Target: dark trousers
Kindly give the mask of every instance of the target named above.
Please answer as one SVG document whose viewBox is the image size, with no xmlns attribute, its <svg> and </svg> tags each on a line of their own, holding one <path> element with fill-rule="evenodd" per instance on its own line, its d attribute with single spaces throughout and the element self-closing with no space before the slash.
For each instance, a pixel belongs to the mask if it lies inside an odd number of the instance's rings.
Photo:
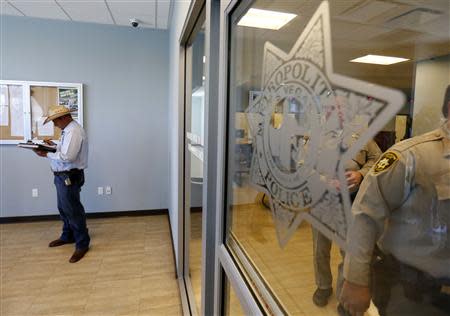
<svg viewBox="0 0 450 316">
<path fill-rule="evenodd" d="M 54 182 L 57 193 L 57 205 L 63 224 L 62 233 L 60 239 L 69 242 L 75 241 L 77 249 L 84 249 L 89 247 L 90 239 L 86 223 L 86 217 L 84 208 L 80 200 L 80 194 L 81 188 L 84 183 L 84 172 L 80 169 L 79 171 L 67 173 L 55 173 Z"/>
<path fill-rule="evenodd" d="M 450 279 L 437 279 L 426 273 L 399 261 L 391 255 L 386 255 L 376 248 L 374 257 L 371 268 L 371 284 L 372 300 L 377 308 L 380 316 L 446 316 L 450 315 L 450 296 L 444 289 L 450 285 Z"/>
<path fill-rule="evenodd" d="M 431 293 L 426 293 L 429 294 L 420 301 L 416 301 L 409 298 L 405 295 L 405 287 L 398 283 L 390 289 L 390 299 L 385 312 L 380 311 L 379 314 L 389 316 L 446 316 L 450 315 L 449 301 L 448 303 L 449 296 L 445 297 L 442 293 L 442 300 L 447 300 L 447 302 L 442 301 L 441 304 L 436 304 L 431 297 Z"/>
</svg>

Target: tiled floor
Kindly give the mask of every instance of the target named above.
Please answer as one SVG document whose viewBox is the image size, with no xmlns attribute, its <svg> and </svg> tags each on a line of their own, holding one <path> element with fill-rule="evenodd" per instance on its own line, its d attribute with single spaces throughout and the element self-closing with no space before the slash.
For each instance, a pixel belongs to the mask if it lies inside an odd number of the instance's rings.
<svg viewBox="0 0 450 316">
<path fill-rule="evenodd" d="M 175 274 L 168 219 L 166 215 L 158 216 L 126 217 L 87 220 L 92 241 L 90 250 L 80 262 L 73 264 L 67 262 L 73 251 L 73 245 L 66 245 L 55 248 L 48 248 L 48 242 L 58 237 L 61 226 L 60 221 L 53 221 L 19 224 L 0 224 L 1 243 L 1 260 L 0 315 L 97 315 L 182 315 L 181 303 Z"/>
<path fill-rule="evenodd" d="M 190 251 L 189 259 L 190 261 L 190 274 L 191 282 L 195 298 L 196 309 L 197 309 L 198 314 L 201 310 L 201 271 L 202 249 L 202 212 L 191 212 L 191 228 Z"/>
</svg>

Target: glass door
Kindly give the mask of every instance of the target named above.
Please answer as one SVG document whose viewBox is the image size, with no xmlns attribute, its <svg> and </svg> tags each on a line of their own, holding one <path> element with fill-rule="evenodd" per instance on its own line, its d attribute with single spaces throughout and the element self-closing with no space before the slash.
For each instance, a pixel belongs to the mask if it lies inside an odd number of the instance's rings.
<svg viewBox="0 0 450 316">
<path fill-rule="evenodd" d="M 200 17 L 186 48 L 186 78 L 185 139 L 184 168 L 185 172 L 184 191 L 184 261 L 184 277 L 191 314 L 196 316 L 201 310 L 201 292 L 202 242 L 203 176 L 205 101 L 205 45 L 204 12 Z"/>
<path fill-rule="evenodd" d="M 367 250 L 357 243 L 366 239 L 345 240 L 355 214 L 365 213 L 382 231 L 384 222 L 373 215 L 384 206 L 388 215 L 393 209 L 388 195 L 403 196 L 405 189 L 419 200 L 414 204 L 409 195 L 394 205 L 402 211 L 386 220 L 387 239 L 380 239 L 379 246 L 393 254 L 401 267 L 408 267 L 411 274 L 433 280 L 434 288 L 414 282 L 423 297 L 431 299 L 448 298 L 448 286 L 439 280 L 449 278 L 448 216 L 450 163 L 440 154 L 419 157 L 416 151 L 409 152 L 406 172 L 413 172 L 424 181 L 410 186 L 391 186 L 398 178 L 384 182 L 376 193 L 369 182 L 392 166 L 413 142 L 395 144 L 412 136 L 435 130 L 435 138 L 448 139 L 448 107 L 450 103 L 450 65 L 449 2 L 437 0 L 423 1 L 354 1 L 344 0 L 322 1 L 256 1 L 237 2 L 228 15 L 227 51 L 226 110 L 226 155 L 224 185 L 225 234 L 224 246 L 245 280 L 243 286 L 250 288 L 264 314 L 313 315 L 343 315 L 339 300 L 342 284 L 343 257 L 359 258 L 354 250 Z M 401 277 L 393 273 L 392 296 L 387 306 L 369 306 L 368 315 L 377 315 L 377 309 L 389 308 L 402 302 Z M 345 277 L 361 286 L 368 285 L 368 274 L 358 275 L 359 270 L 349 265 Z M 238 314 L 229 284 L 226 280 L 224 310 L 228 315 Z M 438 303 L 425 306 L 414 302 L 409 305 L 421 307 L 413 315 L 443 314 Z M 366 235 L 371 230 L 362 225 L 352 231 L 376 240 L 377 235 Z M 393 145 L 397 154 L 382 154 Z M 436 170 L 428 179 L 421 173 Z M 426 209 L 428 216 L 423 220 L 419 213 Z M 418 162 L 423 161 L 424 169 L 415 169 Z M 429 193 L 423 195 L 417 186 Z M 399 232 L 402 226 L 409 234 Z M 388 274 L 377 275 L 385 280 Z M 355 267 L 361 262 L 354 258 Z"/>
</svg>

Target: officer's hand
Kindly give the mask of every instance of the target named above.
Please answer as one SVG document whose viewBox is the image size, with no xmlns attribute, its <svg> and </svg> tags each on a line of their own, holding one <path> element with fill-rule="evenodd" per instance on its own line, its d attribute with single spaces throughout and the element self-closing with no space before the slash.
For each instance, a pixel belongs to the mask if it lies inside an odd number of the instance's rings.
<svg viewBox="0 0 450 316">
<path fill-rule="evenodd" d="M 33 149 L 35 150 L 33 150 L 38 156 L 43 157 L 47 157 L 47 152 L 45 151 Z"/>
<path fill-rule="evenodd" d="M 365 286 L 361 286 L 347 281 L 344 282 L 340 297 L 340 301 L 344 308 L 353 316 L 362 316 L 367 309 L 369 309 L 371 296 L 369 288 Z"/>
<path fill-rule="evenodd" d="M 363 177 L 361 173 L 357 171 L 347 171 L 345 174 L 347 181 L 348 186 L 351 187 L 358 187 L 362 181 Z"/>
</svg>

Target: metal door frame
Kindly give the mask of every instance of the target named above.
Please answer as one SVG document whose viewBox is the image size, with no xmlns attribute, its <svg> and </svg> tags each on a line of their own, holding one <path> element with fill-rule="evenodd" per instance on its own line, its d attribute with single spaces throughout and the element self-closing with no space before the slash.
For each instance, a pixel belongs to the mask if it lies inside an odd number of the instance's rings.
<svg viewBox="0 0 450 316">
<path fill-rule="evenodd" d="M 249 5 L 252 1 L 226 0 L 192 0 L 179 41 L 179 72 L 180 76 L 179 105 L 183 119 L 179 118 L 180 130 L 178 137 L 180 153 L 184 156 L 179 161 L 179 167 L 178 182 L 183 189 L 179 194 L 179 224 L 180 230 L 178 248 L 179 260 L 177 268 L 184 315 L 195 315 L 189 307 L 189 299 L 193 297 L 189 290 L 190 284 L 185 282 L 186 272 L 189 267 L 186 258 L 185 244 L 189 237 L 186 227 L 185 210 L 185 172 L 184 168 L 185 158 L 185 107 L 187 100 L 186 95 L 187 87 L 186 82 L 188 75 L 186 66 L 189 53 L 187 47 L 190 42 L 197 21 L 203 8 L 205 15 L 205 51 L 206 59 L 205 68 L 206 80 L 205 89 L 204 164 L 202 230 L 202 294 L 201 315 L 222 315 L 224 311 L 224 281 L 227 277 L 238 298 L 245 313 L 249 315 L 262 315 L 263 313 L 224 243 L 225 233 L 224 229 L 226 212 L 225 207 L 225 180 L 227 176 L 225 172 L 226 163 L 227 121 L 228 82 L 229 64 L 229 16 L 238 5 Z"/>
<path fill-rule="evenodd" d="M 226 182 L 228 175 L 226 174 L 227 166 L 227 144 L 228 140 L 227 127 L 229 121 L 228 112 L 229 67 L 230 59 L 229 45 L 231 25 L 230 21 L 230 17 L 233 11 L 239 7 L 248 6 L 253 2 L 248 0 L 241 1 L 237 0 L 222 0 L 220 11 L 220 43 L 218 97 L 218 129 L 217 138 L 216 203 L 216 210 L 217 214 L 215 226 L 216 230 L 216 264 L 214 286 L 214 315 L 220 315 L 224 314 L 224 279 L 227 278 L 238 298 L 246 315 L 264 315 L 258 304 L 228 249 L 225 244 L 226 233 L 225 228 L 227 212 L 226 205 L 227 194 Z"/>
<path fill-rule="evenodd" d="M 192 0 L 181 34 L 179 41 L 180 64 L 179 68 L 180 80 L 179 108 L 183 114 L 180 120 L 180 132 L 178 136 L 180 147 L 180 152 L 184 156 L 179 161 L 179 173 L 178 178 L 179 184 L 183 188 L 179 194 L 179 225 L 180 229 L 178 250 L 179 258 L 177 269 L 183 306 L 184 315 L 212 315 L 215 308 L 215 278 L 217 263 L 215 252 L 216 244 L 215 240 L 216 224 L 216 199 L 217 141 L 218 69 L 219 55 L 220 1 L 214 0 Z M 204 66 L 206 79 L 205 86 L 204 143 L 202 221 L 202 277 L 201 311 L 196 311 L 194 297 L 189 276 L 189 251 L 190 229 L 190 211 L 185 208 L 189 193 L 186 189 L 186 176 L 184 168 L 186 161 L 190 159 L 187 154 L 185 141 L 186 119 L 191 114 L 185 111 L 190 108 L 190 88 L 192 75 L 189 63 L 192 59 L 192 42 L 202 23 L 204 18 L 205 28 L 205 51 L 206 61 Z"/>
</svg>

